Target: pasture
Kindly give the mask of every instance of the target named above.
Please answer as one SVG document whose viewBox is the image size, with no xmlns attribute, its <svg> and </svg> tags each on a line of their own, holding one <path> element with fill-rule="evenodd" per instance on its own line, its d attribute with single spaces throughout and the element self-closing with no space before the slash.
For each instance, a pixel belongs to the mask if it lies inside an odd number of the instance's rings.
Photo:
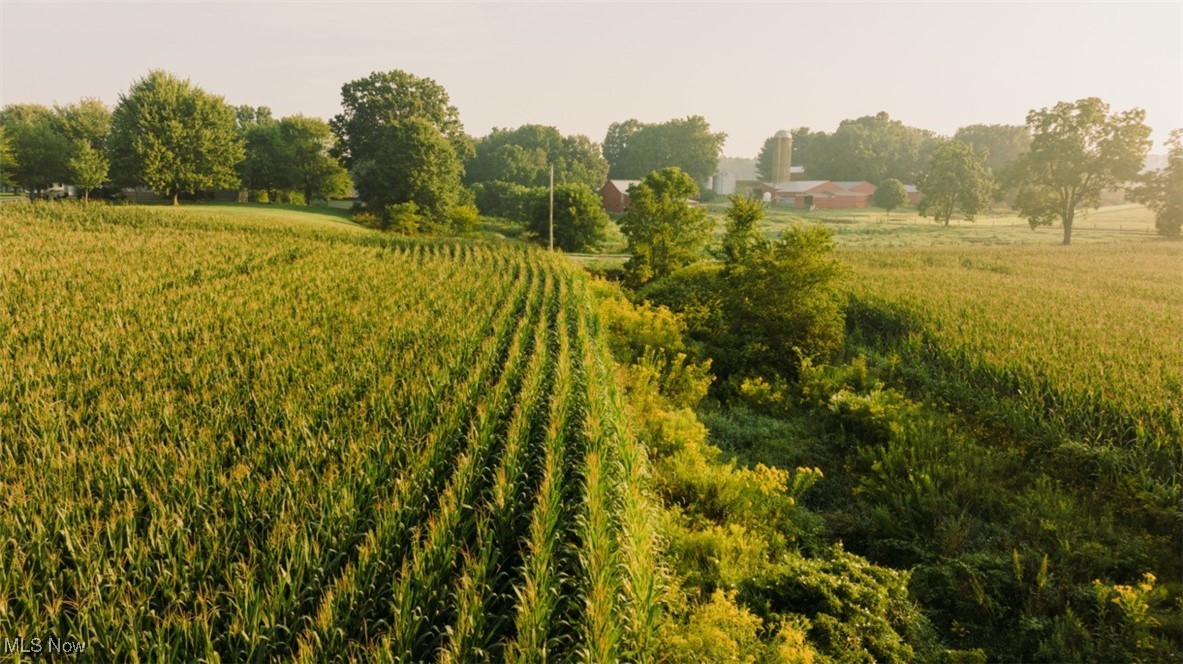
<svg viewBox="0 0 1183 664">
<path fill-rule="evenodd" d="M 946 227 L 920 215 L 912 208 L 894 211 L 890 214 L 876 208 L 845 210 L 807 211 L 776 206 L 767 207 L 760 229 L 767 237 L 775 237 L 793 222 L 820 223 L 831 229 L 838 247 L 899 247 L 1012 244 L 1059 244 L 1063 230 L 1058 226 L 1032 230 L 1026 221 L 1006 211 L 983 213 L 972 222 L 956 218 Z M 1123 204 L 1079 212 L 1073 230 L 1073 244 L 1126 242 L 1156 238 L 1153 213 L 1142 205 Z M 710 208 L 717 221 L 715 233 L 718 240 L 724 234 L 726 205 L 711 204 Z"/>
</svg>

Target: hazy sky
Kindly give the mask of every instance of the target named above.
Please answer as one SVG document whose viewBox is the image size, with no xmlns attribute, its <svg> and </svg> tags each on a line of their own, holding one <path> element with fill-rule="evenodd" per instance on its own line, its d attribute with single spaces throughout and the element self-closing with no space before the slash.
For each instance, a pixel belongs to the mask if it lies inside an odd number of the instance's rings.
<svg viewBox="0 0 1183 664">
<path fill-rule="evenodd" d="M 328 118 L 339 111 L 340 85 L 376 70 L 403 69 L 444 84 L 470 135 L 484 135 L 492 128 L 542 122 L 601 141 L 610 123 L 632 117 L 651 122 L 698 113 L 727 135 L 726 156 L 754 156 L 764 138 L 779 129 L 803 126 L 832 132 L 840 120 L 884 111 L 906 123 L 946 134 L 972 123 L 1022 123 L 1028 110 L 1087 96 L 1099 96 L 1116 110 L 1142 106 L 1159 145 L 1171 128 L 1183 127 L 1183 3 L 876 3 L 872 4 L 626 3 L 230 3 L 23 3 L 0 0 L 0 102 L 64 103 L 94 95 L 113 105 L 132 82 L 155 67 L 175 72 L 236 104 L 269 105 L 278 117 L 299 112 Z"/>
</svg>

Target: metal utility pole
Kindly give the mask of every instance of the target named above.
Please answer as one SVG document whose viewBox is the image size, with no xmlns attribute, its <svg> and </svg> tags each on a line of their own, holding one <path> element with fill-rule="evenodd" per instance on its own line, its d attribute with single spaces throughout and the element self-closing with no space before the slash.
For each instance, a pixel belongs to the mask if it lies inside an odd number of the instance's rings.
<svg viewBox="0 0 1183 664">
<path fill-rule="evenodd" d="M 552 253 L 554 249 L 554 168 L 552 163 L 550 169 L 549 207 L 549 249 Z"/>
</svg>

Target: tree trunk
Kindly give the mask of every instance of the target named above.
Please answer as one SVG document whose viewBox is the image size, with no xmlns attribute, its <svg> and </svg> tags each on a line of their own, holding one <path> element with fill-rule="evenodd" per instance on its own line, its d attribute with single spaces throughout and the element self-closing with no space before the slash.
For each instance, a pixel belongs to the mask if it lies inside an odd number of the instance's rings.
<svg viewBox="0 0 1183 664">
<path fill-rule="evenodd" d="M 305 206 L 311 206 L 312 200 L 312 187 L 305 187 Z"/>
<path fill-rule="evenodd" d="M 1069 207 L 1063 220 L 1063 236 L 1062 245 L 1070 245 L 1074 216 L 1074 209 Z"/>
<path fill-rule="evenodd" d="M 174 191 L 172 205 L 175 206 L 179 206 L 179 192 Z"/>
<path fill-rule="evenodd" d="M 88 205 L 89 201 L 89 193 L 90 189 L 88 188 L 84 188 L 84 205 Z"/>
</svg>

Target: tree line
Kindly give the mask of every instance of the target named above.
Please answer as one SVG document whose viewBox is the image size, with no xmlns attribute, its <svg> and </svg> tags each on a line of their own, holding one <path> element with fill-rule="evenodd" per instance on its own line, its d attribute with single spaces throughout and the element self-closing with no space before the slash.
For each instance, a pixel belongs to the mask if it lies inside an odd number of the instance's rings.
<svg viewBox="0 0 1183 664">
<path fill-rule="evenodd" d="M 699 115 L 652 124 L 633 119 L 611 123 L 601 145 L 583 135 L 562 135 L 556 127 L 532 124 L 494 130 L 484 138 L 469 137 L 445 89 L 436 81 L 399 70 L 375 73 L 342 85 L 342 112 L 328 121 L 300 114 L 275 120 L 267 107 L 231 106 L 222 98 L 164 71 L 152 71 L 122 94 L 113 110 L 94 98 L 63 106 L 12 104 L 0 111 L 0 179 L 37 197 L 57 183 L 72 182 L 87 196 L 96 188 L 145 186 L 178 203 L 182 195 L 225 189 L 245 188 L 256 200 L 306 203 L 346 195 L 355 188 L 370 224 L 403 231 L 468 229 L 481 214 L 524 223 L 541 236 L 549 224 L 549 197 L 544 211 L 539 204 L 553 170 L 559 247 L 572 251 L 593 250 L 609 223 L 594 191 L 609 177 L 633 180 L 675 166 L 696 185 L 686 196 L 695 198 L 717 168 L 725 136 Z M 905 203 L 901 183 L 916 183 L 924 197 L 918 211 L 946 224 L 957 213 L 971 220 L 994 201 L 1007 200 L 1033 227 L 1059 222 L 1069 244 L 1076 209 L 1097 205 L 1102 190 L 1124 186 L 1155 211 L 1163 235 L 1178 235 L 1182 224 L 1171 184 L 1179 179 L 1178 135 L 1173 140 L 1167 168 L 1157 174 L 1139 174 L 1151 140 L 1142 109 L 1113 113 L 1100 99 L 1088 98 L 1029 112 L 1025 125 L 973 125 L 962 128 L 949 140 L 881 113 L 842 121 L 833 133 L 793 129 L 792 158 L 809 179 L 868 181 L 881 187 L 873 203 L 890 210 Z M 774 137 L 768 138 L 757 159 L 759 177 L 766 182 L 773 177 Z"/>
</svg>

